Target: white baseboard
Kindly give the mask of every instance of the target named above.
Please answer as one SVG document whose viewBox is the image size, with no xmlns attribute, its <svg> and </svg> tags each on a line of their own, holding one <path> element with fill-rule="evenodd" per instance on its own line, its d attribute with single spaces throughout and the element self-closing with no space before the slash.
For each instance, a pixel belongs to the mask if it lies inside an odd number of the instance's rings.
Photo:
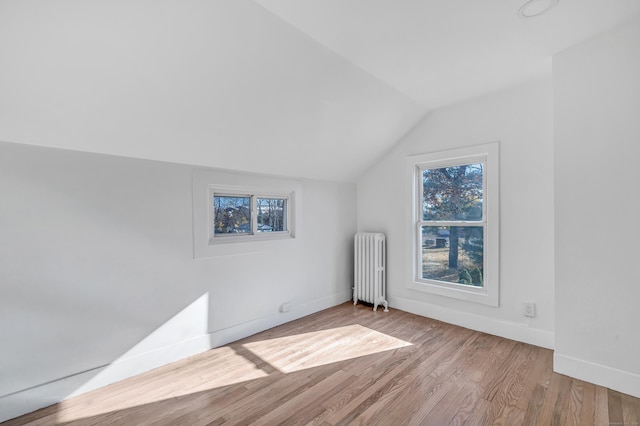
<svg viewBox="0 0 640 426">
<path fill-rule="evenodd" d="M 550 349 L 554 349 L 554 332 L 529 327 L 524 324 L 488 318 L 484 316 L 454 310 L 439 306 L 403 298 L 393 297 L 389 297 L 389 305 L 401 310 L 478 331 L 538 346 Z"/>
<path fill-rule="evenodd" d="M 330 296 L 315 300 L 302 304 L 292 304 L 292 311 L 277 314 L 251 321 L 228 328 L 216 331 L 209 335 L 211 339 L 212 347 L 217 347 L 240 339 L 311 314 L 340 304 L 349 300 L 352 296 L 349 290 L 341 293 L 336 293 Z"/>
<path fill-rule="evenodd" d="M 615 390 L 640 399 L 640 375 L 580 359 L 556 353 L 554 355 L 554 371 L 571 377 Z"/>
<path fill-rule="evenodd" d="M 271 315 L 181 341 L 176 344 L 115 361 L 109 364 L 78 373 L 0 397 L 0 422 L 5 421 L 76 396 L 185 358 L 240 339 L 345 302 L 351 298 L 351 293 L 346 291 L 302 304 L 293 304 L 290 312 Z"/>
</svg>

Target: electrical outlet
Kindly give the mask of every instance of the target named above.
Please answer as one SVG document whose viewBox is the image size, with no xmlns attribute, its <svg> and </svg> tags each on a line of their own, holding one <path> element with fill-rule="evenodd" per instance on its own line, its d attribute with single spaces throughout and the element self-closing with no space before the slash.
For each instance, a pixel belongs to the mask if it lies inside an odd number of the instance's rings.
<svg viewBox="0 0 640 426">
<path fill-rule="evenodd" d="M 291 309 L 291 302 L 285 302 L 280 305 L 279 311 L 282 313 L 289 312 Z"/>
<path fill-rule="evenodd" d="M 524 303 L 523 304 L 523 314 L 525 317 L 529 317 L 531 318 L 536 317 L 536 304 L 532 302 L 526 302 Z"/>
</svg>

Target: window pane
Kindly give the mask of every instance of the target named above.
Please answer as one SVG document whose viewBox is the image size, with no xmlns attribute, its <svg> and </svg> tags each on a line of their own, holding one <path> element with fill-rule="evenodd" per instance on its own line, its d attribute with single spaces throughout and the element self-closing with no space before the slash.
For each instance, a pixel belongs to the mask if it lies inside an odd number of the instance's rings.
<svg viewBox="0 0 640 426">
<path fill-rule="evenodd" d="M 423 170 L 422 175 L 423 190 L 422 205 L 423 220 L 482 220 L 483 186 L 483 163 Z"/>
<path fill-rule="evenodd" d="M 479 287 L 483 287 L 483 227 L 437 227 L 423 226 L 421 236 L 421 254 L 422 278 L 461 284 Z"/>
<path fill-rule="evenodd" d="M 268 232 L 287 231 L 286 224 L 286 199 L 274 198 L 257 198 L 257 212 L 258 232 Z"/>
<path fill-rule="evenodd" d="M 220 234 L 251 233 L 251 198 L 248 196 L 214 196 L 214 234 Z"/>
</svg>

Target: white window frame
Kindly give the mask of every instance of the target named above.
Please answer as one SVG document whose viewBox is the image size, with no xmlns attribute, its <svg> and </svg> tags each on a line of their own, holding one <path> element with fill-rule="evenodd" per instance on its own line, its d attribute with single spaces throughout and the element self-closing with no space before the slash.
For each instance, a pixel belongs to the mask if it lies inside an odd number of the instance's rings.
<svg viewBox="0 0 640 426">
<path fill-rule="evenodd" d="M 192 173 L 193 254 L 193 259 L 203 259 L 245 255 L 286 250 L 295 250 L 301 247 L 303 222 L 302 214 L 303 185 L 300 179 L 208 169 L 194 169 Z M 287 232 L 261 232 L 251 235 L 238 234 L 231 236 L 214 235 L 212 231 L 213 223 L 213 193 L 225 194 L 252 195 L 262 197 L 287 198 Z"/>
<path fill-rule="evenodd" d="M 492 306 L 499 307 L 499 142 L 408 157 L 408 164 L 411 170 L 412 184 L 411 216 L 412 230 L 411 252 L 412 266 L 412 278 L 408 285 L 410 289 Z M 421 273 L 422 263 L 420 259 L 422 252 L 422 226 L 483 226 L 483 287 L 478 287 L 423 278 Z M 422 170 L 431 169 L 483 163 L 483 216 L 481 221 L 425 221 L 422 217 Z"/>
<path fill-rule="evenodd" d="M 293 215 L 291 207 L 295 194 L 294 192 L 278 192 L 259 190 L 229 186 L 209 185 L 208 191 L 209 195 L 208 220 L 209 240 L 209 244 L 219 244 L 266 240 L 289 238 L 295 237 L 295 232 L 292 226 L 293 222 Z M 245 233 L 216 234 L 214 228 L 215 207 L 213 202 L 215 196 L 247 197 L 250 198 L 251 217 L 250 232 Z M 282 199 L 286 201 L 285 227 L 286 231 L 258 232 L 258 226 L 257 204 L 256 202 L 258 198 Z"/>
</svg>

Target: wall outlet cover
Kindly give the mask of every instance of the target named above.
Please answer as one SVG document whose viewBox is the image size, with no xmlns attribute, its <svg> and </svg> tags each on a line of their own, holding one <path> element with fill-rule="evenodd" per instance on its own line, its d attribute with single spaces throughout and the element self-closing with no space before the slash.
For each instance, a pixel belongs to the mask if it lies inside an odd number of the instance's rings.
<svg viewBox="0 0 640 426">
<path fill-rule="evenodd" d="M 528 317 L 532 318 L 536 316 L 536 304 L 532 302 L 526 302 L 524 303 L 523 304 L 523 316 Z"/>
<path fill-rule="evenodd" d="M 289 312 L 291 309 L 292 303 L 290 302 L 285 302 L 280 305 L 279 311 L 282 313 Z"/>
</svg>

